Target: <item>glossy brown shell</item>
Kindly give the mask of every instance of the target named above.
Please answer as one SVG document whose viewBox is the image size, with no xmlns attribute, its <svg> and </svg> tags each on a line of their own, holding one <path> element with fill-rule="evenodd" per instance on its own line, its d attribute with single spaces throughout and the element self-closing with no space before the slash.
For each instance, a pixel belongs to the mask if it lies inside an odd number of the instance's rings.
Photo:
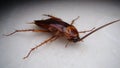
<svg viewBox="0 0 120 68">
<path fill-rule="evenodd" d="M 67 23 L 61 20 L 62 19 L 48 18 L 50 19 L 42 20 L 36 20 L 35 23 L 36 25 L 50 31 L 50 32 L 55 33 L 59 31 L 60 35 L 61 35 L 65 36 L 68 40 L 74 41 L 71 39 L 75 39 L 74 38 L 79 40 L 79 35 L 77 30 L 74 26 Z"/>
</svg>

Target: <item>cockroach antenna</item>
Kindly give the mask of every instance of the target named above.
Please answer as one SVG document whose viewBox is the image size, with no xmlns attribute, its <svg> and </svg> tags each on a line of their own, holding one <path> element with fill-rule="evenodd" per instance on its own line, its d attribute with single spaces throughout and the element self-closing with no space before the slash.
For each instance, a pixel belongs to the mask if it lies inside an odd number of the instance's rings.
<svg viewBox="0 0 120 68">
<path fill-rule="evenodd" d="M 79 42 L 80 41 L 84 39 L 95 32 L 107 26 L 117 22 L 120 21 L 120 19 L 118 20 L 116 20 L 106 24 L 99 27 L 95 29 L 91 32 L 87 34 L 81 38 L 80 38 Z"/>
</svg>

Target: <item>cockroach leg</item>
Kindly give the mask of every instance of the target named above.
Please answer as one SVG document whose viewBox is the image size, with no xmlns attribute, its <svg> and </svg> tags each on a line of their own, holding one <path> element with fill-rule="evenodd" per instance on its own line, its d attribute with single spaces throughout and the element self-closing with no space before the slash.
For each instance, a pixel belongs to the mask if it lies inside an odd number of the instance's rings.
<svg viewBox="0 0 120 68">
<path fill-rule="evenodd" d="M 9 36 L 15 34 L 17 32 L 26 32 L 30 31 L 37 32 L 50 32 L 47 30 L 43 30 L 31 29 L 28 29 L 24 30 L 16 30 L 13 32 L 9 34 L 8 34 L 4 36 Z"/>
<path fill-rule="evenodd" d="M 56 17 L 48 14 L 44 14 L 42 15 L 47 16 L 53 18 L 58 18 Z"/>
<path fill-rule="evenodd" d="M 90 30 L 82 31 L 78 32 L 80 33 L 84 33 L 92 31 L 96 28 L 95 27 Z"/>
<path fill-rule="evenodd" d="M 45 14 L 42 15 L 50 17 L 56 20 L 60 20 L 61 22 L 61 19 L 51 15 Z"/>
<path fill-rule="evenodd" d="M 28 53 L 23 59 L 24 59 L 28 58 L 32 51 L 33 51 L 39 47 L 50 41 L 57 36 L 53 36 L 51 37 L 40 44 L 32 48 Z"/>
<path fill-rule="evenodd" d="M 61 32 L 57 31 L 54 36 L 55 36 L 50 42 L 54 41 L 55 40 L 61 36 L 59 35 L 60 33 Z"/>
<path fill-rule="evenodd" d="M 65 49 L 67 47 L 70 42 L 71 41 L 67 41 L 66 46 L 65 44 Z"/>
<path fill-rule="evenodd" d="M 25 23 L 28 24 L 35 24 L 35 22 L 27 22 L 29 23 Z"/>
<path fill-rule="evenodd" d="M 50 42 L 54 41 L 60 37 L 58 36 L 54 37 L 51 41 L 50 39 Z"/>
<path fill-rule="evenodd" d="M 73 25 L 75 21 L 76 20 L 80 17 L 78 15 L 78 17 L 73 20 L 72 19 L 71 25 Z"/>
</svg>

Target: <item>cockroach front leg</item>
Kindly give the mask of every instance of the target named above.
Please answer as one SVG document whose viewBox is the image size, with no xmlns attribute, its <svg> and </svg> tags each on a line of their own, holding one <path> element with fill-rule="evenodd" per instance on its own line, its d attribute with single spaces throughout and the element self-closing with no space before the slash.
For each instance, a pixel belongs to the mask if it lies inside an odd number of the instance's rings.
<svg viewBox="0 0 120 68">
<path fill-rule="evenodd" d="M 80 17 L 78 15 L 78 17 L 73 20 L 72 19 L 71 25 L 73 25 L 75 21 Z"/>
<path fill-rule="evenodd" d="M 95 27 L 90 30 L 82 31 L 78 32 L 80 33 L 84 33 L 92 31 L 96 28 Z"/>
<path fill-rule="evenodd" d="M 67 47 L 70 42 L 71 41 L 67 41 L 66 46 L 65 44 L 65 49 Z"/>
<path fill-rule="evenodd" d="M 37 32 L 50 32 L 47 30 L 43 30 L 31 29 L 28 29 L 24 30 L 16 30 L 13 32 L 9 34 L 8 34 L 4 36 L 9 36 L 14 34 L 18 32 L 26 32 L 30 31 Z"/>
<path fill-rule="evenodd" d="M 23 59 L 24 59 L 28 58 L 32 51 L 33 51 L 39 47 L 52 40 L 53 39 L 57 37 L 55 36 L 53 36 L 51 37 L 40 44 L 35 47 L 33 47 Z"/>
</svg>

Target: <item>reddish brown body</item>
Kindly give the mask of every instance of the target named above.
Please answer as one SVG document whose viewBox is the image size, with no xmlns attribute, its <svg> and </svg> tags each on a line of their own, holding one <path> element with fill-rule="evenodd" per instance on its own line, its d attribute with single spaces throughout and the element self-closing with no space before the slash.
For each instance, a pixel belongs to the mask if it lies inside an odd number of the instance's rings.
<svg viewBox="0 0 120 68">
<path fill-rule="evenodd" d="M 33 29 L 21 30 L 17 30 L 5 36 L 7 36 L 11 35 L 17 32 L 24 32 L 28 31 L 39 32 L 47 32 L 52 33 L 53 36 L 49 38 L 40 44 L 33 48 L 28 52 L 27 56 L 24 57 L 24 59 L 28 57 L 31 53 L 31 52 L 39 47 L 44 44 L 50 41 L 53 41 L 60 37 L 65 37 L 68 41 L 67 45 L 69 42 L 78 42 L 84 39 L 93 33 L 99 30 L 104 27 L 108 26 L 109 25 L 117 22 L 120 21 L 120 20 L 116 20 L 101 26 L 95 29 L 94 28 L 90 30 L 84 31 L 82 31 L 78 32 L 77 30 L 73 25 L 74 21 L 78 19 L 79 17 L 73 20 L 72 20 L 71 24 L 69 24 L 63 21 L 59 18 L 55 17 L 51 15 L 49 15 L 43 14 L 46 16 L 50 17 L 50 18 L 43 20 L 36 20 L 31 24 L 35 24 L 40 27 L 44 28 L 44 30 L 38 29 Z M 85 33 L 86 32 L 90 32 L 81 38 L 79 37 L 79 33 Z"/>
<path fill-rule="evenodd" d="M 79 41 L 80 37 L 79 39 L 79 34 L 77 30 L 74 26 L 69 24 L 65 22 L 60 19 L 56 18 L 48 18 L 50 19 L 42 20 L 36 20 L 35 23 L 36 25 L 45 29 L 49 31 L 54 35 L 58 36 L 62 36 L 66 37 L 69 41 L 75 42 Z"/>
</svg>

